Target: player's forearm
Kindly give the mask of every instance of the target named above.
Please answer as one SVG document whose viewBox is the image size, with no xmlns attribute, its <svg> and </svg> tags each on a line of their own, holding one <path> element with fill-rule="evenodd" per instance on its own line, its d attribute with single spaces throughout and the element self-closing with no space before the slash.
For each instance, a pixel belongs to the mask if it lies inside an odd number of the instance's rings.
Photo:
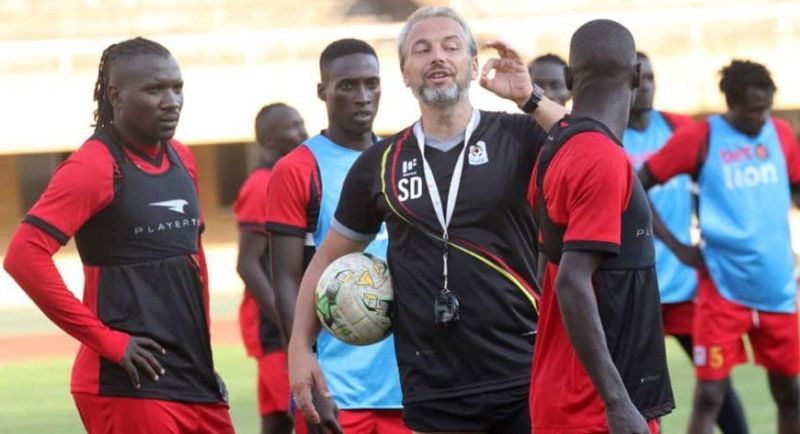
<svg viewBox="0 0 800 434">
<path fill-rule="evenodd" d="M 629 399 L 625 387 L 609 353 L 598 310 L 596 300 L 591 283 L 591 274 L 577 275 L 573 273 L 564 273 L 560 271 L 556 283 L 556 292 L 563 322 L 569 338 L 583 366 L 599 394 L 607 407 L 614 406 Z"/>
<path fill-rule="evenodd" d="M 304 348 L 311 348 L 320 332 L 321 326 L 316 314 L 315 301 L 315 288 L 318 281 L 327 266 L 331 261 L 324 252 L 318 251 L 310 263 L 303 276 L 297 294 L 291 333 L 290 345 L 295 344 Z"/>
<path fill-rule="evenodd" d="M 661 218 L 659 213 L 650 201 L 650 205 L 652 217 L 653 232 L 656 237 L 660 240 L 674 253 L 680 248 L 684 246 L 682 242 L 678 239 L 666 225 Z"/>
<path fill-rule="evenodd" d="M 301 277 L 299 273 L 295 274 L 284 271 L 275 273 L 275 283 L 276 307 L 281 323 L 281 329 L 284 334 L 285 339 L 288 341 L 293 331 L 293 325 L 298 297 L 298 290 Z"/>
<path fill-rule="evenodd" d="M 316 286 L 322 274 L 329 264 L 340 257 L 350 253 L 359 252 L 366 248 L 368 241 L 351 239 L 341 234 L 334 228 L 329 231 L 324 241 L 315 254 L 305 272 L 300 283 L 290 344 L 310 348 L 320 331 L 321 327 L 316 312 L 315 302 L 316 298 L 315 293 Z"/>
<path fill-rule="evenodd" d="M 128 335 L 109 328 L 68 290 L 52 259 L 53 255 L 58 247 L 54 240 L 47 240 L 49 236 L 24 223 L 12 239 L 5 257 L 4 268 L 47 317 L 68 334 L 105 358 L 117 363 L 122 357 L 128 342 Z"/>
<path fill-rule="evenodd" d="M 562 106 L 546 97 L 542 97 L 537 109 L 533 111 L 532 116 L 537 123 L 546 131 L 549 131 L 553 125 L 565 116 L 568 112 L 565 107 Z"/>
</svg>

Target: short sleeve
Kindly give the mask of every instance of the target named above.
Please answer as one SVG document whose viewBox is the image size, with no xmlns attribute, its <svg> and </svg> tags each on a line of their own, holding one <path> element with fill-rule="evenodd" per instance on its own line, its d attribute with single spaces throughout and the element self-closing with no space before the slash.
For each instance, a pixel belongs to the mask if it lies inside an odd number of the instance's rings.
<svg viewBox="0 0 800 434">
<path fill-rule="evenodd" d="M 237 219 L 239 230 L 246 232 L 266 233 L 266 223 L 267 191 L 270 175 L 270 171 L 265 168 L 260 168 L 252 172 L 240 189 L 233 207 Z"/>
<path fill-rule="evenodd" d="M 547 138 L 547 133 L 530 115 L 514 114 L 504 114 L 502 123 L 504 130 L 510 133 L 517 141 L 523 145 L 520 149 L 521 154 L 520 159 L 532 167 L 539 153 Z"/>
<path fill-rule="evenodd" d="M 575 135 L 563 146 L 572 148 L 567 153 L 565 148 L 552 161 L 545 179 L 549 214 L 552 207 L 556 208 L 554 213 L 560 216 L 561 223 L 564 227 L 563 250 L 595 251 L 618 255 L 621 241 L 622 215 L 628 206 L 632 190 L 633 170 L 623 150 L 603 134 L 591 132 Z"/>
<path fill-rule="evenodd" d="M 800 148 L 789 123 L 783 120 L 774 118 L 773 120 L 779 137 L 787 166 L 787 171 L 790 185 L 795 189 L 800 188 Z"/>
<path fill-rule="evenodd" d="M 267 230 L 271 232 L 304 237 L 309 225 L 309 209 L 313 200 L 319 200 L 319 177 L 316 167 L 316 160 L 307 147 L 301 145 L 289 154 L 280 159 L 273 169 L 267 188 L 267 199 L 265 220 Z"/>
<path fill-rule="evenodd" d="M 658 183 L 664 183 L 673 177 L 682 174 L 688 174 L 692 176 L 696 176 L 700 165 L 704 158 L 707 147 L 709 128 L 708 122 L 701 122 L 691 124 L 678 128 L 672 136 L 662 148 L 647 160 L 644 164 Z"/>
<path fill-rule="evenodd" d="M 386 146 L 379 144 L 373 146 L 361 154 L 347 174 L 335 214 L 335 229 L 343 235 L 353 239 L 361 240 L 378 233 L 384 217 L 377 208 L 375 200 L 379 193 L 381 153 L 386 150 Z"/>
<path fill-rule="evenodd" d="M 56 239 L 63 245 L 79 230 L 84 223 L 108 205 L 113 199 L 113 183 L 114 163 L 113 158 L 104 145 L 97 141 L 90 141 L 85 144 L 58 167 L 43 193 L 24 218 L 24 222 L 35 226 Z"/>
</svg>

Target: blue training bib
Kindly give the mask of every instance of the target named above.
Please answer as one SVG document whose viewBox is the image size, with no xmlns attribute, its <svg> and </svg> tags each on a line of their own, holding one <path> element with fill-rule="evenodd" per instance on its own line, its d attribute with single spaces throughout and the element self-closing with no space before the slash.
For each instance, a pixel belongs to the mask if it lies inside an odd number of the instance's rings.
<svg viewBox="0 0 800 434">
<path fill-rule="evenodd" d="M 776 312 L 794 312 L 796 308 L 796 289 L 788 218 L 791 200 L 786 162 L 773 121 L 768 121 L 756 137 L 750 137 L 737 131 L 720 115 L 708 117 L 710 128 L 708 154 L 699 178 L 700 196 L 699 214 L 701 231 L 704 242 L 703 252 L 708 270 L 721 295 L 730 300 L 754 309 Z"/>
<path fill-rule="evenodd" d="M 395 353 L 393 336 L 375 344 L 367 346 L 354 346 L 346 344 L 333 337 L 329 332 L 323 329 L 317 341 L 317 355 L 328 385 L 336 402 L 340 409 L 397 409 L 402 407 L 402 396 Z M 330 227 L 339 199 L 346 175 L 362 152 L 338 145 L 321 134 L 306 141 L 305 145 L 310 149 L 316 160 L 320 175 L 322 190 L 319 218 L 316 230 L 313 235 L 315 245 L 318 249 Z M 385 224 L 381 226 L 381 230 L 374 241 L 364 250 L 385 260 L 388 246 Z"/>
<path fill-rule="evenodd" d="M 690 231 L 692 212 L 691 181 L 689 175 L 681 175 L 673 178 L 663 185 L 654 187 L 648 193 L 650 200 L 671 232 L 684 244 L 691 244 Z M 697 285 L 696 271 L 680 262 L 667 246 L 659 240 L 654 238 L 656 257 L 656 267 L 661 303 L 675 303 L 688 301 L 694 299 Z M 661 149 L 672 134 L 672 129 L 662 114 L 654 110 L 651 114 L 649 127 L 642 131 L 629 128 L 624 131 L 623 145 L 631 160 L 632 165 L 638 171 L 644 161 Z"/>
</svg>

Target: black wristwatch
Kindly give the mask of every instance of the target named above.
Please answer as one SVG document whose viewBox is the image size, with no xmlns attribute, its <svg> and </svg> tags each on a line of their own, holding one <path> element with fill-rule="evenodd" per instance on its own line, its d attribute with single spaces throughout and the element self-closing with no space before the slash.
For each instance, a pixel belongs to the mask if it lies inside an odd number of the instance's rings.
<svg viewBox="0 0 800 434">
<path fill-rule="evenodd" d="M 533 89 L 530 96 L 525 103 L 519 106 L 519 107 L 523 112 L 528 114 L 533 113 L 537 109 L 540 102 L 542 98 L 545 94 L 543 89 L 539 86 L 533 82 Z"/>
</svg>

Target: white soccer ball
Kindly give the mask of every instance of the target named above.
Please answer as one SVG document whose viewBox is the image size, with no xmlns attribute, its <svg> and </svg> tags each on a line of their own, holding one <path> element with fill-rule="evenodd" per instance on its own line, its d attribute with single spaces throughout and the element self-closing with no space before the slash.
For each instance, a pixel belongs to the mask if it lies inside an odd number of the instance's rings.
<svg viewBox="0 0 800 434">
<path fill-rule="evenodd" d="M 387 265 L 383 260 L 367 253 L 360 252 L 343 256 L 332 262 L 323 273 L 316 287 L 316 311 L 322 325 L 338 339 L 351 345 L 369 345 L 384 339 L 391 334 L 394 299 L 389 270 Z"/>
</svg>

